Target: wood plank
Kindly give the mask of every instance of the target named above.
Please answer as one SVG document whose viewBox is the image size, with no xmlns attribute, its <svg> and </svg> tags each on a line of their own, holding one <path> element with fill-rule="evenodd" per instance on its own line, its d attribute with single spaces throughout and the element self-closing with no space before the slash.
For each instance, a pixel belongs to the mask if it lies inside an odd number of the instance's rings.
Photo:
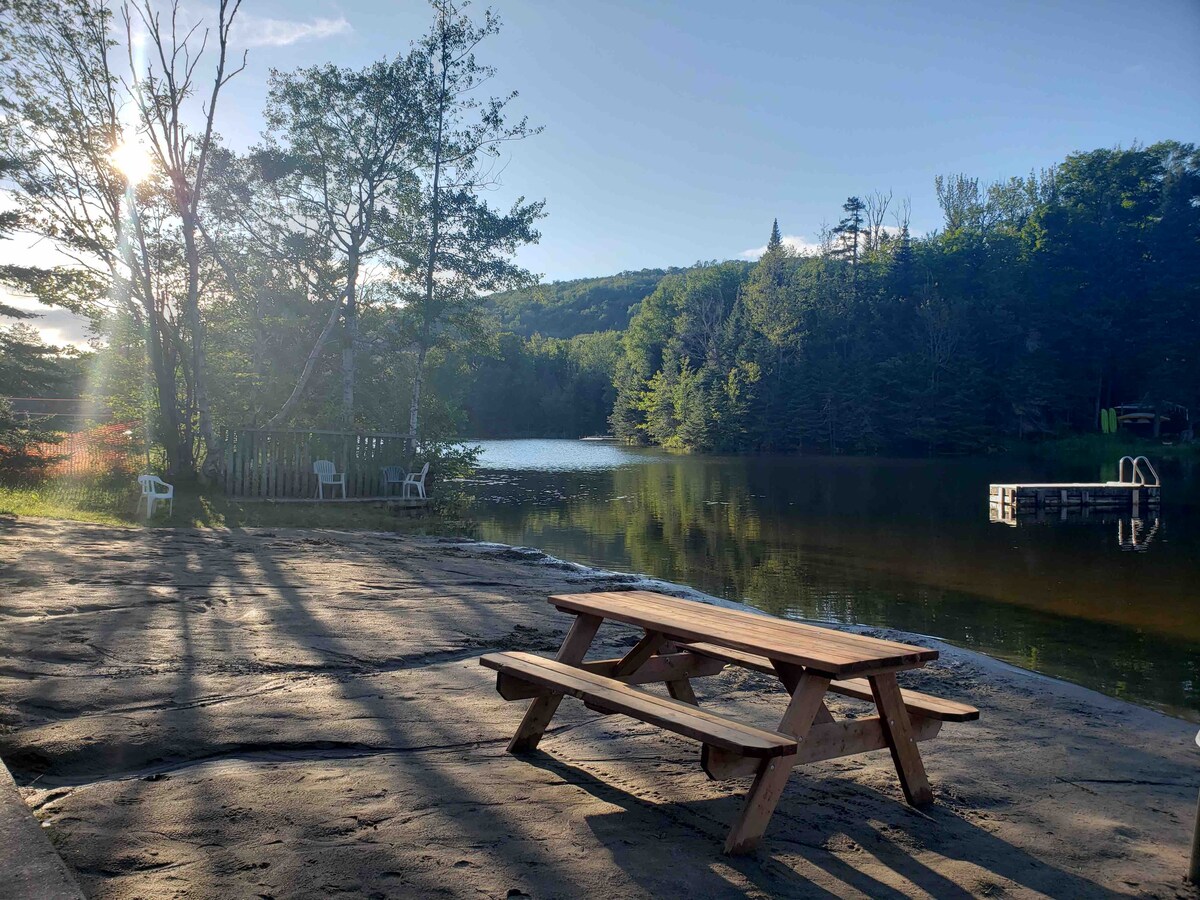
<svg viewBox="0 0 1200 900">
<path fill-rule="evenodd" d="M 709 628 L 720 626 L 723 640 L 729 633 L 759 636 L 765 634 L 777 637 L 784 636 L 789 640 L 802 646 L 819 641 L 829 654 L 855 658 L 862 655 L 865 639 L 839 632 L 766 616 L 673 598 L 647 591 L 630 591 L 568 596 L 585 598 L 585 604 L 610 608 L 614 614 L 632 612 L 637 614 L 666 617 L 693 627 Z M 562 607 L 558 602 L 563 597 L 551 597 L 551 602 Z M 846 643 L 854 644 L 853 648 L 847 648 Z"/>
<path fill-rule="evenodd" d="M 672 698 L 695 706 L 699 704 L 688 675 L 684 675 L 676 679 L 666 680 L 668 693 Z M 659 654 L 670 653 L 679 653 L 681 648 L 675 642 L 667 641 L 659 650 Z M 701 659 L 705 658 L 697 655 Z M 710 660 L 714 662 L 720 661 Z"/>
<path fill-rule="evenodd" d="M 705 677 L 717 674 L 726 667 L 721 661 L 696 654 L 682 652 L 653 657 L 635 672 L 615 679 L 627 684 L 667 683 L 691 677 Z M 519 679 L 498 690 L 506 700 L 530 699 L 549 693 L 546 689 L 537 687 Z M 578 666 L 586 671 L 612 678 L 614 669 L 621 659 L 609 659 L 582 663 Z"/>
<path fill-rule="evenodd" d="M 884 749 L 889 746 L 879 715 L 815 726 L 797 755 L 797 765 Z M 911 736 L 914 741 L 930 740 L 938 734 L 942 726 L 941 721 L 924 718 L 912 721 Z"/>
<path fill-rule="evenodd" d="M 898 773 L 906 800 L 913 806 L 918 807 L 933 803 L 933 797 L 911 724 L 894 673 L 870 677 L 870 681 L 876 705 L 880 714 L 880 723 Z"/>
<path fill-rule="evenodd" d="M 858 656 L 865 652 L 893 651 L 901 654 L 916 653 L 926 660 L 936 658 L 936 652 L 929 649 L 848 632 L 828 627 L 809 624 L 753 612 L 727 608 L 675 598 L 647 591 L 638 591 L 639 599 L 678 608 L 683 603 L 687 612 L 698 612 L 707 618 L 716 617 L 725 624 L 732 619 L 745 628 L 785 634 L 789 639 L 805 642 L 814 640 L 823 645 L 835 646 L 844 651 L 849 650 L 852 656 Z"/>
<path fill-rule="evenodd" d="M 549 599 L 558 608 L 574 612 L 585 612 L 627 622 L 689 642 L 709 642 L 803 666 L 835 676 L 865 673 L 890 668 L 917 667 L 937 657 L 937 651 L 833 630 L 790 621 L 673 598 L 647 591 L 628 591 L 554 596 Z"/>
<path fill-rule="evenodd" d="M 797 754 L 793 753 L 776 759 L 766 759 L 761 762 L 745 804 L 725 843 L 725 852 L 733 856 L 751 851 L 759 843 L 785 787 Z M 829 683 L 829 678 L 807 670 L 792 696 L 778 729 L 782 733 L 795 736 L 799 749 L 803 747 Z"/>
<path fill-rule="evenodd" d="M 978 721 L 980 714 L 978 709 L 970 705 L 948 700 L 924 693 L 901 688 L 900 692 L 901 700 L 910 715 L 950 722 Z M 831 682 L 830 692 L 870 702 L 875 702 L 869 679 L 850 679 Z"/>
<path fill-rule="evenodd" d="M 508 752 L 515 754 L 534 751 L 559 705 L 562 698 L 561 693 L 537 698 L 531 703 L 507 748 Z M 598 616 L 582 614 L 575 619 L 556 657 L 557 661 L 571 665 L 581 663 L 603 619 Z"/>
<path fill-rule="evenodd" d="M 537 685 L 517 676 L 502 672 L 497 672 L 496 689 L 503 699 L 510 702 L 550 696 L 556 692 L 551 689 Z"/>
<path fill-rule="evenodd" d="M 778 677 L 789 694 L 793 694 L 798 687 L 805 670 L 799 666 L 795 666 L 780 662 L 772 664 Z M 833 722 L 834 718 L 823 700 L 815 716 L 814 724 L 819 725 Z"/>
<path fill-rule="evenodd" d="M 613 592 L 637 594 L 639 602 L 652 603 L 659 606 L 663 604 L 686 615 L 695 613 L 706 619 L 712 619 L 715 614 L 724 625 L 746 630 L 775 634 L 784 633 L 788 639 L 801 643 L 817 642 L 821 645 L 851 658 L 858 658 L 864 651 L 871 652 L 888 649 L 904 652 L 915 651 L 927 658 L 936 658 L 936 652 L 922 648 L 775 617 L 684 600 L 646 591 L 631 592 Z"/>
<path fill-rule="evenodd" d="M 913 690 L 901 689 L 902 699 L 910 714 L 952 722 L 976 721 L 979 717 L 979 710 L 970 705 L 941 698 Z M 705 643 L 680 644 L 682 649 L 689 649 L 697 653 L 767 674 L 778 674 L 770 660 L 761 656 Z M 875 702 L 868 679 L 836 679 L 831 682 L 830 692 L 869 702 Z"/>
<path fill-rule="evenodd" d="M 769 658 L 763 656 L 703 642 L 693 642 L 681 645 L 697 653 L 726 661 L 738 666 L 770 675 L 776 675 L 777 671 Z"/>
<path fill-rule="evenodd" d="M 685 677 L 677 680 L 669 681 L 666 684 L 669 696 L 674 699 L 688 704 L 694 706 L 698 706 L 698 699 L 695 694 L 689 679 Z"/>
<path fill-rule="evenodd" d="M 564 663 L 548 660 L 529 653 L 499 653 L 486 655 L 479 660 L 485 666 L 577 698 L 614 713 L 620 713 L 693 739 L 760 758 L 794 754 L 797 741 L 788 735 L 769 731 L 735 721 L 672 699 L 664 698 Z"/>
<path fill-rule="evenodd" d="M 878 716 L 860 719 L 814 725 L 796 756 L 794 765 L 798 766 L 820 761 L 886 749 L 888 745 Z M 759 765 L 758 760 L 718 748 L 711 748 L 706 745 L 701 760 L 705 772 L 716 781 L 754 775 Z M 912 719 L 913 739 L 918 742 L 933 739 L 940 731 L 943 722 L 932 719 Z"/>
<path fill-rule="evenodd" d="M 669 682 L 674 680 L 693 677 L 706 677 L 717 674 L 725 668 L 724 662 L 689 652 L 680 652 L 653 656 L 638 669 L 628 675 L 618 677 L 614 675 L 615 667 L 620 660 L 606 660 L 582 663 L 580 667 L 594 673 L 616 678 L 630 684 Z"/>
<path fill-rule="evenodd" d="M 638 670 L 667 640 L 666 636 L 658 632 L 648 631 L 625 655 L 614 668 L 613 676 L 618 677 L 630 674 Z"/>
</svg>

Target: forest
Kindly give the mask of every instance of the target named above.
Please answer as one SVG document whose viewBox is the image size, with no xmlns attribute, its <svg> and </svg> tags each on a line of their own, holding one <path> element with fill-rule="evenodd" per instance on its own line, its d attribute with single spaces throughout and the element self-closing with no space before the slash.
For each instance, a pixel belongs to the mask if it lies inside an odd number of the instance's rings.
<svg viewBox="0 0 1200 900">
<path fill-rule="evenodd" d="M 522 322 L 553 323 L 558 340 L 505 335 L 503 352 L 480 363 L 481 378 L 468 378 L 467 412 L 473 436 L 594 434 L 604 427 L 597 411 L 611 405 L 610 429 L 620 439 L 687 451 L 805 451 L 819 453 L 966 453 L 1003 446 L 1007 441 L 1097 431 L 1098 410 L 1123 403 L 1200 408 L 1200 159 L 1196 146 L 1167 141 L 1147 146 L 1076 153 L 1047 170 L 989 185 L 963 174 L 938 177 L 932 186 L 944 216 L 942 228 L 917 238 L 909 233 L 907 205 L 884 193 L 848 198 L 837 223 L 821 236 L 819 251 L 801 255 L 784 245 L 776 222 L 764 255 L 755 265 L 733 260 L 662 272 L 621 331 L 616 351 L 584 358 L 575 348 L 582 340 L 614 342 L 613 331 L 581 336 L 595 321 L 614 329 L 622 324 L 595 311 L 635 273 L 623 273 L 602 293 L 599 279 L 502 294 L 502 321 L 516 332 Z M 533 403 L 509 427 L 489 416 L 505 396 L 526 396 Z M 611 360 L 612 389 L 596 367 Z"/>
<path fill-rule="evenodd" d="M 221 93 L 246 63 L 228 40 L 240 3 L 223 0 L 203 33 L 178 27 L 147 4 L 21 0 L 0 16 L 0 182 L 11 202 L 0 214 L 0 235 L 44 238 L 61 251 L 62 265 L 0 265 L 0 281 L 11 288 L 89 318 L 94 338 L 89 352 L 48 347 L 26 321 L 0 327 L 0 397 L 88 397 L 114 421 L 141 422 L 173 474 L 198 474 L 221 447 L 223 428 L 281 426 L 398 432 L 415 442 L 511 436 L 575 437 L 610 432 L 622 440 L 687 451 L 967 453 L 1022 439 L 1095 431 L 1101 408 L 1129 403 L 1200 405 L 1200 150 L 1174 141 L 1074 153 L 1049 169 L 991 184 L 965 174 L 942 175 L 932 185 L 944 217 L 936 231 L 911 234 L 907 202 L 880 191 L 848 199 L 812 253 L 789 250 L 776 222 L 761 260 L 701 263 L 544 284 L 516 263 L 520 247 L 537 241 L 545 201 L 520 198 L 504 209 L 489 204 L 500 149 L 537 135 L 538 127 L 507 113 L 513 93 L 485 99 L 479 89 L 498 73 L 475 58 L 501 24 L 490 12 L 473 20 L 449 0 L 433 1 L 430 30 L 400 54 L 356 69 L 320 65 L 271 75 L 259 143 L 238 152 L 221 143 Z M 20 444 L 13 418 L 0 408 L 5 446 Z M 8 319 L 29 318 L 28 311 L 0 306 Z"/>
<path fill-rule="evenodd" d="M 624 337 L 612 426 L 619 436 L 681 449 L 966 452 L 993 446 L 1003 439 L 1096 430 L 1099 409 L 1130 402 L 1198 408 L 1200 387 L 1200 157 L 1194 145 L 1167 141 L 1148 146 L 1075 153 L 1047 171 L 988 185 L 962 174 L 938 178 L 934 186 L 945 219 L 942 229 L 921 238 L 911 237 L 903 208 L 891 229 L 886 226 L 889 195 L 847 199 L 841 220 L 823 236 L 821 252 L 801 257 L 789 252 L 774 229 L 767 251 L 751 272 L 727 264 L 670 276 L 641 305 Z"/>
</svg>

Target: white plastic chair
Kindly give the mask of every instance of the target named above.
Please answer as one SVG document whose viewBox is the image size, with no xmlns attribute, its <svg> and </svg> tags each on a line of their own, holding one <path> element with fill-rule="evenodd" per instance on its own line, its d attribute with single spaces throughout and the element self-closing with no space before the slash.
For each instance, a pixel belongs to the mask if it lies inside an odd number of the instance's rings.
<svg viewBox="0 0 1200 900">
<path fill-rule="evenodd" d="M 383 466 L 381 470 L 383 478 L 383 489 L 386 494 L 390 487 L 394 485 L 402 485 L 407 478 L 407 474 L 401 466 Z"/>
<path fill-rule="evenodd" d="M 341 487 L 343 499 L 346 499 L 345 473 L 337 473 L 335 465 L 331 460 L 316 460 L 313 464 L 313 470 L 317 477 L 318 498 L 324 500 L 323 489 L 326 485 Z"/>
<path fill-rule="evenodd" d="M 419 474 L 413 473 L 408 473 L 402 483 L 402 497 L 406 498 L 410 496 L 410 490 L 415 487 L 420 498 L 426 499 L 425 486 L 425 479 L 431 465 L 427 461 L 422 468 Z"/>
<path fill-rule="evenodd" d="M 169 502 L 169 514 L 173 514 L 173 485 L 167 483 L 157 476 L 150 474 L 138 476 L 138 482 L 141 488 L 141 494 L 138 500 L 138 507 L 144 499 L 147 509 L 147 519 L 152 518 L 155 504 L 161 502 Z"/>
</svg>

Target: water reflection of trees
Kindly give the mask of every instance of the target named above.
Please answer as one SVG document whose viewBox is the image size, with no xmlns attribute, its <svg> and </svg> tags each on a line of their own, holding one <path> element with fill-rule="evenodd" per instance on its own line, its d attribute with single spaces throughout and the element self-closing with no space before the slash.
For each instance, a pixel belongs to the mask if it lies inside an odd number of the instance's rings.
<svg viewBox="0 0 1200 900">
<path fill-rule="evenodd" d="M 550 506 L 514 504 L 508 531 L 487 535 L 509 541 L 518 523 L 523 540 L 557 554 L 687 584 L 716 595 L 743 600 L 777 615 L 885 626 L 932 635 L 1118 695 L 1179 709 L 1197 706 L 1200 665 L 1194 644 L 1182 637 L 1080 617 L 1068 602 L 1058 614 L 1052 606 L 1028 607 L 965 590 L 922 584 L 901 567 L 863 565 L 873 552 L 884 560 L 907 554 L 929 554 L 926 564 L 952 570 L 960 557 L 972 555 L 972 537 L 959 533 L 958 542 L 944 540 L 946 533 L 962 529 L 955 520 L 934 516 L 917 499 L 931 488 L 927 479 L 853 464 L 822 471 L 776 465 L 770 458 L 742 460 L 736 465 L 687 457 L 580 476 L 545 475 L 546 483 L 530 482 L 525 489 L 540 494 L 561 491 L 568 499 Z M 1048 525 L 1045 537 L 1058 534 Z"/>
</svg>

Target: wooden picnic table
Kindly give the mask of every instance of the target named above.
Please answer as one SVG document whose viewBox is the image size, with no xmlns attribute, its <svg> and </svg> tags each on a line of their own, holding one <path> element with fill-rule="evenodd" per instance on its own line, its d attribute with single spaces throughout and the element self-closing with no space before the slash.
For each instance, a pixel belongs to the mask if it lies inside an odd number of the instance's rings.
<svg viewBox="0 0 1200 900">
<path fill-rule="evenodd" d="M 734 855 L 752 850 L 761 839 L 794 766 L 884 748 L 889 748 L 907 801 L 917 807 L 933 801 L 917 742 L 935 737 L 944 721 L 968 721 L 979 717 L 974 707 L 899 688 L 896 673 L 936 659 L 938 651 L 644 591 L 620 591 L 551 596 L 549 602 L 576 617 L 554 660 L 518 652 L 486 654 L 480 663 L 498 671 L 497 689 L 506 700 L 533 699 L 507 749 L 516 754 L 534 751 L 565 694 L 580 698 L 593 710 L 624 714 L 702 742 L 701 765 L 715 779 L 754 776 L 747 800 L 726 842 L 725 851 Z M 700 709 L 690 680 L 717 674 L 728 663 L 776 675 L 791 699 L 773 732 Z M 645 635 L 620 659 L 584 661 L 599 625 L 606 619 L 641 627 Z M 830 691 L 873 703 L 879 715 L 836 721 L 824 701 Z M 665 683 L 669 698 L 637 688 L 635 684 Z"/>
</svg>

